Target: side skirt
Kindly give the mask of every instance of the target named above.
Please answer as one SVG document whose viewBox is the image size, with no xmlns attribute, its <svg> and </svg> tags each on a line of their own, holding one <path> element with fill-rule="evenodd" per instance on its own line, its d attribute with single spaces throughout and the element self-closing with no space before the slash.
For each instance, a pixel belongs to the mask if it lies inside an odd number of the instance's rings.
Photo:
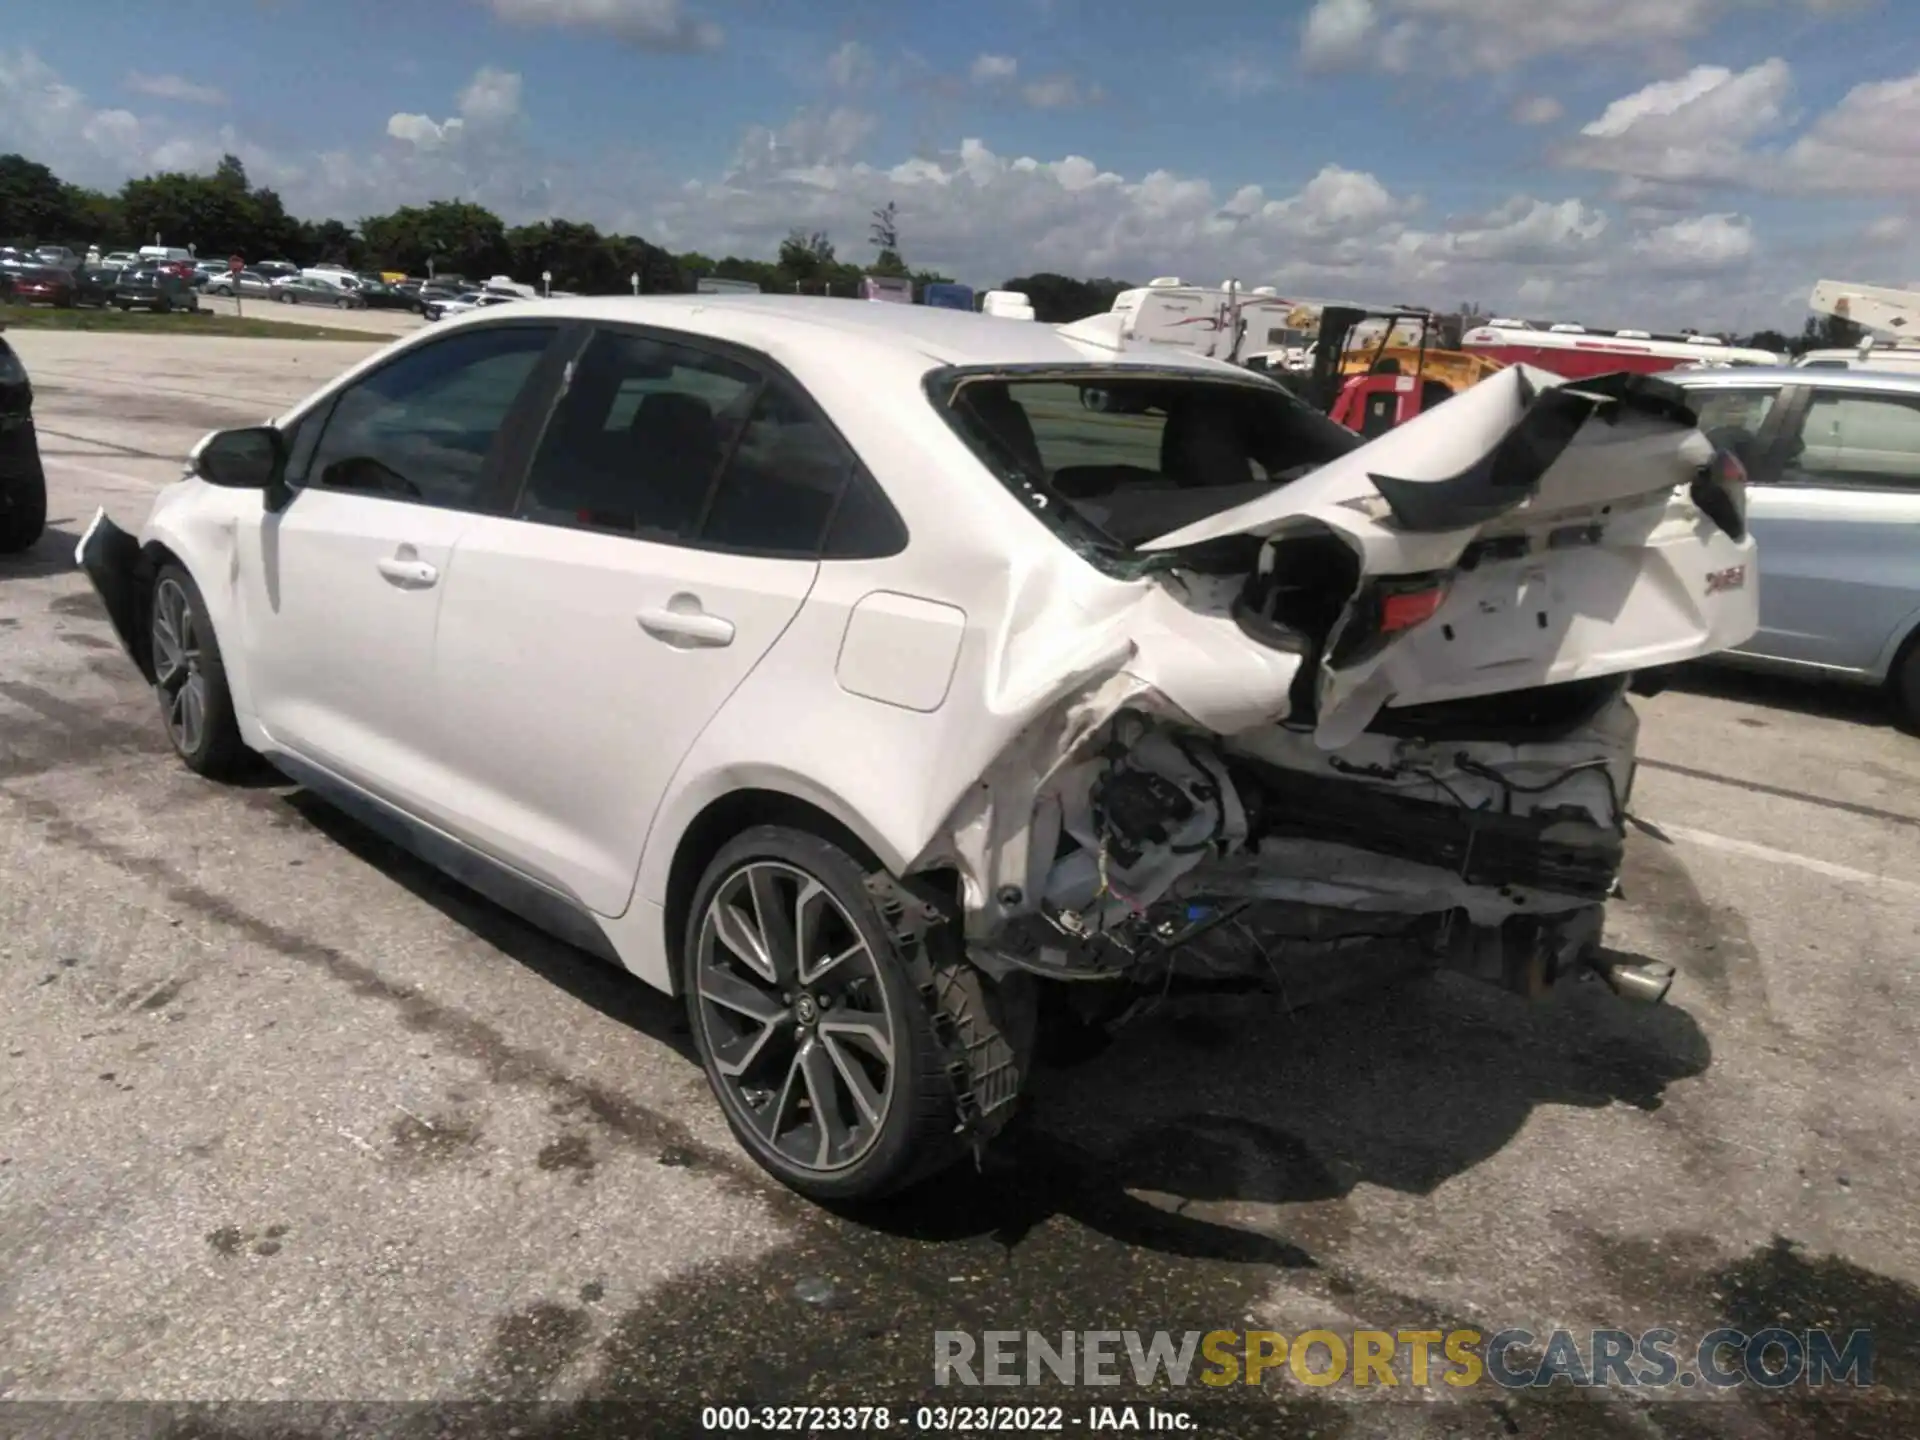
<svg viewBox="0 0 1920 1440">
<path fill-rule="evenodd" d="M 265 758 L 292 780 L 419 859 L 547 933 L 623 968 L 624 963 L 591 911 L 574 898 L 537 881 L 318 766 L 299 757 L 279 751 Z"/>
</svg>

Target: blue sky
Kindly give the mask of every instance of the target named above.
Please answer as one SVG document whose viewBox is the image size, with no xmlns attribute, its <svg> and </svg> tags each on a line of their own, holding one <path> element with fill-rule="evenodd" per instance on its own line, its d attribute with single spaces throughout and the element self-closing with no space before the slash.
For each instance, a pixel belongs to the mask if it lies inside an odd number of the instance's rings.
<svg viewBox="0 0 1920 1440">
<path fill-rule="evenodd" d="M 158 166 L 198 168 L 230 148 L 302 214 L 357 216 L 445 195 L 478 199 L 515 221 L 557 212 L 683 247 L 765 254 L 790 226 L 827 230 L 850 258 L 864 257 L 867 209 L 893 198 L 908 258 L 985 283 L 1025 270 L 1249 279 L 1311 294 L 1461 302 L 1625 324 L 1796 325 L 1819 275 L 1904 284 L 1920 276 L 1920 4 L 1907 0 L 1208 0 L 1180 6 L 1095 0 L 988 0 L 920 6 L 854 0 L 404 0 L 172 0 L 160 26 L 151 5 L 91 0 L 86 24 L 57 6 L 28 6 L 0 36 L 0 150 L 19 149 L 71 178 L 105 186 Z"/>
</svg>

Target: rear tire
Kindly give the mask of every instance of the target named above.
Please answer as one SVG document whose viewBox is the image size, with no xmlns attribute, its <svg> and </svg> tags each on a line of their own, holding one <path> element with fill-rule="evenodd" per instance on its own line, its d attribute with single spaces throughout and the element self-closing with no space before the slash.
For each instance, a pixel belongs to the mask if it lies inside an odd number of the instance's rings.
<svg viewBox="0 0 1920 1440">
<path fill-rule="evenodd" d="M 186 569 L 171 561 L 159 568 L 149 600 L 147 619 L 155 685 L 170 743 L 189 769 L 210 779 L 230 778 L 242 771 L 249 753 L 240 734 L 218 644 L 200 592 Z"/>
<path fill-rule="evenodd" d="M 955 1095 L 930 1011 L 912 975 L 912 965 L 865 883 L 871 867 L 820 835 L 772 824 L 745 831 L 715 855 L 694 895 L 682 944 L 681 977 L 696 1048 L 735 1139 L 759 1165 L 793 1190 L 820 1201 L 871 1200 L 893 1193 L 957 1159 Z"/>
<path fill-rule="evenodd" d="M 1920 735 L 1920 633 L 1907 642 L 1891 671 L 1888 680 L 1888 691 L 1894 707 L 1896 722 L 1909 733 Z"/>
<path fill-rule="evenodd" d="M 38 542 L 45 530 L 47 499 L 45 476 L 36 454 L 29 454 L 29 462 L 17 476 L 0 479 L 0 554 L 16 554 L 26 551 Z"/>
</svg>

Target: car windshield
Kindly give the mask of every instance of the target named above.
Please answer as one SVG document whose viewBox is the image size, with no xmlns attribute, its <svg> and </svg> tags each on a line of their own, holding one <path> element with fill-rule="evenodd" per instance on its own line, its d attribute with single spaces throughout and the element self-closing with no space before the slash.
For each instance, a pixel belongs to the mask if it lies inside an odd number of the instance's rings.
<svg viewBox="0 0 1920 1440">
<path fill-rule="evenodd" d="M 1268 493 L 1365 442 L 1276 384 L 1260 380 L 1089 366 L 1045 369 L 935 371 L 926 384 L 931 400 L 992 473 L 1077 552 L 1110 574 L 1129 575 L 1172 563 L 1171 556 L 1135 557 L 1133 546 Z"/>
</svg>

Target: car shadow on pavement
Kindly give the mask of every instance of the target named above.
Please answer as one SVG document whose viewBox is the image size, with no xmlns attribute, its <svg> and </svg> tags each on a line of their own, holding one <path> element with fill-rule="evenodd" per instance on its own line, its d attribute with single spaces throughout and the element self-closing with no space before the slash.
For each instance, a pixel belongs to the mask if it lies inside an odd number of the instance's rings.
<svg viewBox="0 0 1920 1440">
<path fill-rule="evenodd" d="M 1135 1023 L 1088 1061 L 1039 1068 L 1022 1112 L 983 1154 L 885 1202 L 832 1207 L 840 1219 L 879 1236 L 940 1244 L 978 1242 L 1010 1254 L 1055 1220 L 1071 1221 L 1104 1240 L 1184 1260 L 1309 1270 L 1346 1235 L 1346 1196 L 1361 1183 L 1423 1195 L 1499 1151 L 1541 1105 L 1658 1109 L 1667 1084 L 1706 1070 L 1711 1047 L 1692 1015 L 1674 1006 L 1632 1007 L 1593 983 L 1534 1005 L 1472 980 L 1433 975 L 1295 1009 L 1264 993 L 1176 998 Z M 314 828 L 517 962 L 608 1017 L 668 1046 L 698 1066 L 682 1007 L 614 966 L 534 928 L 303 791 L 284 798 Z M 1250 1217 L 1240 1206 L 1269 1207 Z"/>
<path fill-rule="evenodd" d="M 1812 717 L 1886 728 L 1895 724 L 1894 710 L 1882 689 L 1829 680 L 1785 676 L 1715 665 L 1678 666 L 1667 678 L 1667 688 L 1697 696 L 1800 713 Z"/>
<path fill-rule="evenodd" d="M 682 1004 L 642 983 L 616 965 L 545 933 L 501 906 L 452 879 L 305 790 L 295 790 L 283 799 L 309 825 L 519 964 L 608 1017 L 674 1049 L 693 1064 L 698 1064 Z"/>
<path fill-rule="evenodd" d="M 74 555 L 80 537 L 78 533 L 50 525 L 36 544 L 19 554 L 0 556 L 0 580 L 41 578 L 62 573 L 78 573 Z"/>
<path fill-rule="evenodd" d="M 1436 975 L 1288 1012 L 1276 998 L 1248 997 L 1190 1002 L 1138 1026 L 1088 1064 L 1040 1075 L 1026 1115 L 978 1171 L 962 1171 L 862 1218 L 927 1240 L 993 1233 L 1010 1246 L 1055 1213 L 1133 1245 L 1201 1257 L 1310 1267 L 1320 1244 L 1339 1244 L 1347 1226 L 1345 1199 L 1358 1184 L 1424 1195 L 1501 1150 L 1542 1105 L 1658 1109 L 1668 1084 L 1706 1070 L 1711 1047 L 1694 1017 L 1676 1006 L 1631 1007 L 1593 983 L 1533 1005 L 1473 981 Z M 1251 1215 L 1240 1206 L 1283 1207 Z"/>
</svg>

